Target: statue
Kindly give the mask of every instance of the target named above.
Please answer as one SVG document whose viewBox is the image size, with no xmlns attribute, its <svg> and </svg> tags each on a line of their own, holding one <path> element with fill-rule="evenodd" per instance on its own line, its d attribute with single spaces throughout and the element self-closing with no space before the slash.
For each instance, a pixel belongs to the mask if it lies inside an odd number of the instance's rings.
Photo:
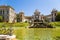
<svg viewBox="0 0 60 40">
<path fill-rule="evenodd" d="M 53 28 L 52 27 L 51 25 L 46 25 L 49 24 L 44 21 L 44 16 L 39 14 L 41 13 L 37 10 L 35 10 L 34 15 L 32 17 L 32 23 L 30 27 L 28 28 L 47 28 L 45 27 L 49 28 Z"/>
</svg>

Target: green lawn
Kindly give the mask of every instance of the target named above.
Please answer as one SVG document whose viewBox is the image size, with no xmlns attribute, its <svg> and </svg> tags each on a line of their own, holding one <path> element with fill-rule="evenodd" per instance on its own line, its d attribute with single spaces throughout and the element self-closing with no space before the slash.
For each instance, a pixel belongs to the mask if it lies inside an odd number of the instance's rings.
<svg viewBox="0 0 60 40">
<path fill-rule="evenodd" d="M 59 37 L 58 39 L 60 39 L 60 32 L 60 28 L 31 28 L 19 27 L 14 27 L 13 34 L 15 34 L 17 39 L 20 40 L 56 40 L 57 37 Z M 4 35 L 6 32 L 5 33 L 3 32 L 5 31 L 0 31 L 0 34 L 2 32 Z M 10 31 L 6 31 L 8 32 Z"/>
<path fill-rule="evenodd" d="M 52 22 L 48 23 L 55 27 L 60 27 L 60 21 L 58 22 Z"/>
<path fill-rule="evenodd" d="M 2 26 L 8 27 L 12 26 L 13 27 L 25 27 L 29 26 L 29 23 L 21 22 L 14 23 L 12 24 L 10 23 L 0 22 L 0 27 L 4 27 Z"/>
<path fill-rule="evenodd" d="M 60 37 L 60 28 L 18 28 L 20 29 L 15 29 L 14 32 L 15 36 L 16 34 L 17 39 L 22 40 L 56 40 L 57 36 L 58 37 Z M 60 38 L 59 38 L 59 39 L 60 39 Z"/>
<path fill-rule="evenodd" d="M 11 25 L 13 25 L 13 30 L 14 28 L 13 34 L 15 34 L 17 39 L 20 40 L 56 40 L 60 39 L 60 27 L 59 29 L 60 25 L 59 23 L 60 23 L 60 22 L 53 22 L 49 23 L 55 27 L 57 28 L 26 28 L 26 26 L 30 25 L 27 23 L 15 23 Z M 3 24 L 5 24 L 5 26 L 9 27 L 11 24 L 7 23 L 0 23 L 1 27 L 2 27 Z M 1 30 L 0 32 L 2 32 Z M 3 32 L 4 32 L 4 31 L 3 30 Z"/>
<path fill-rule="evenodd" d="M 12 26 L 13 27 L 25 27 L 29 26 L 29 23 L 22 22 L 12 23 L 14 24 L 8 23 L 0 22 L 0 27 L 4 26 L 8 27 Z M 51 22 L 48 24 L 50 24 L 55 27 L 60 27 L 60 22 Z"/>
<path fill-rule="evenodd" d="M 54 26 L 55 27 L 57 28 L 23 28 L 15 29 L 15 32 L 14 33 L 19 40 L 56 40 L 60 39 L 60 27 L 59 29 L 60 25 L 60 22 L 51 22 L 50 24 Z M 58 39 L 58 37 L 59 37 L 59 38 Z"/>
</svg>

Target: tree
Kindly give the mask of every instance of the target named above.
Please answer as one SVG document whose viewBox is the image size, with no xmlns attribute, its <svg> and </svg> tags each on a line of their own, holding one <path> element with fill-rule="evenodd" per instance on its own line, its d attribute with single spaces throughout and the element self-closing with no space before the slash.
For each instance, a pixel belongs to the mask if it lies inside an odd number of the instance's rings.
<svg viewBox="0 0 60 40">
<path fill-rule="evenodd" d="M 2 16 L 0 16 L 0 22 L 2 22 Z"/>
<path fill-rule="evenodd" d="M 16 14 L 17 22 L 20 22 L 19 14 Z"/>
<path fill-rule="evenodd" d="M 56 21 L 60 21 L 60 12 L 57 12 L 57 15 L 55 19 Z"/>
</svg>

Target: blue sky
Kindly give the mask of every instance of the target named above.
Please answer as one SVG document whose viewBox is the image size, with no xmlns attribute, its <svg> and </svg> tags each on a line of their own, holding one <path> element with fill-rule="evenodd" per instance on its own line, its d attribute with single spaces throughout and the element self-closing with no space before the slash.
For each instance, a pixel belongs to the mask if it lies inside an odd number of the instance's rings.
<svg viewBox="0 0 60 40">
<path fill-rule="evenodd" d="M 32 16 L 35 10 L 36 9 L 40 9 L 38 10 L 42 13 L 41 14 L 47 15 L 50 14 L 52 9 L 54 8 L 58 10 L 59 12 L 60 10 L 60 0 L 0 0 L 0 5 L 2 5 L 6 4 L 11 6 L 15 9 L 16 13 L 19 13 L 22 9 L 24 11 L 25 15 L 30 16 L 31 14 Z"/>
</svg>

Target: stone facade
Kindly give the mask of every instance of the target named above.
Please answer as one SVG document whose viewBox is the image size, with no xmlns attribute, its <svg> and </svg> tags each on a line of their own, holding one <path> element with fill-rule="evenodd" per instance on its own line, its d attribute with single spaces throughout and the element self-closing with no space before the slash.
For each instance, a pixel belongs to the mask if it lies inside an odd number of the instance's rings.
<svg viewBox="0 0 60 40">
<path fill-rule="evenodd" d="M 36 19 L 37 15 L 40 15 L 38 16 L 40 20 L 44 20 L 44 15 L 41 15 L 39 11 L 39 10 L 36 9 L 34 13 L 34 15 L 30 16 L 26 16 L 25 17 L 24 12 L 21 11 L 19 14 L 20 23 L 21 22 L 26 22 L 24 21 L 30 22 L 31 22 L 31 21 Z M 35 16 L 36 16 L 36 17 L 35 18 Z"/>
<path fill-rule="evenodd" d="M 20 11 L 22 12 L 19 13 L 20 21 L 24 22 L 25 20 L 24 12 Z"/>
<path fill-rule="evenodd" d="M 24 22 L 25 20 L 24 12 L 21 11 L 21 13 L 20 11 L 18 15 L 17 13 L 17 22 Z"/>
<path fill-rule="evenodd" d="M 18 17 L 16 16 L 16 13 L 15 13 L 14 8 L 11 7 L 12 6 L 2 5 L 2 6 L 0 6 L 0 16 L 2 16 L 3 17 L 3 20 L 4 22 L 9 22 L 10 23 L 18 21 L 17 22 L 25 22 L 25 21 L 29 21 L 29 22 L 34 19 L 35 20 L 37 17 L 39 17 L 39 20 L 43 20 L 44 21 L 45 18 L 49 19 L 50 23 L 51 21 L 55 21 L 55 18 L 57 14 L 57 10 L 56 9 L 53 9 L 50 15 L 46 15 L 46 16 L 40 14 L 40 11 L 36 9 L 34 13 L 32 16 L 25 16 L 23 11 L 19 12 Z M 39 16 L 36 15 L 39 15 Z M 44 17 L 46 17 L 44 18 Z M 17 17 L 17 18 L 16 18 Z"/>
<path fill-rule="evenodd" d="M 12 23 L 13 21 L 16 22 L 16 15 L 14 10 L 11 6 L 3 5 L 1 6 L 0 7 L 0 16 L 4 17 L 3 18 L 3 21 L 6 22 Z"/>
<path fill-rule="evenodd" d="M 27 22 L 31 21 L 32 16 L 25 16 L 23 11 L 19 12 L 19 14 L 17 16 L 17 22 L 23 22 L 27 21 Z"/>
<path fill-rule="evenodd" d="M 19 14 L 23 16 L 20 16 L 20 20 L 21 20 L 21 22 L 29 21 L 29 22 L 38 18 L 37 17 L 39 17 L 38 19 L 40 20 L 43 20 L 44 21 L 47 18 L 47 19 L 49 22 L 52 22 L 55 21 L 55 18 L 57 14 L 57 10 L 55 9 L 53 9 L 50 15 L 46 15 L 46 16 L 43 15 L 42 14 L 40 14 L 40 11 L 36 9 L 34 13 L 34 15 L 31 16 L 26 16 L 24 15 L 24 12 L 21 12 Z M 38 16 L 37 16 L 38 15 Z"/>
<path fill-rule="evenodd" d="M 47 17 L 50 22 L 54 22 L 55 20 L 55 18 L 57 14 L 57 10 L 55 9 L 53 9 L 50 15 L 48 15 L 47 14 L 46 19 Z"/>
<path fill-rule="evenodd" d="M 57 10 L 55 9 L 53 9 L 51 13 L 52 17 L 52 21 L 55 21 L 55 18 L 57 14 Z"/>
</svg>

